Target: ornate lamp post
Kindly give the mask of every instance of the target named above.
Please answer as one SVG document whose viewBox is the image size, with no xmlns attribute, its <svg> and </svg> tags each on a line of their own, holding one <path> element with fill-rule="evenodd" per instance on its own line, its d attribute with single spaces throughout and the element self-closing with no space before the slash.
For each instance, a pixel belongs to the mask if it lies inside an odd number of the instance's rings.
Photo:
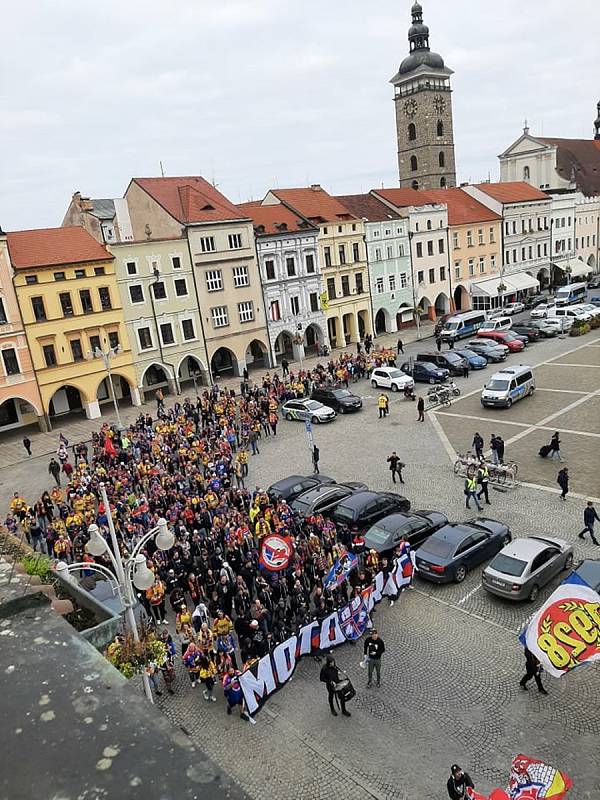
<svg viewBox="0 0 600 800">
<path fill-rule="evenodd" d="M 111 359 L 116 357 L 120 352 L 121 348 L 119 344 L 115 347 L 104 351 L 97 347 L 93 352 L 89 354 L 88 358 L 97 358 L 102 359 L 107 373 L 109 388 L 117 419 L 118 426 L 120 431 L 123 429 L 119 408 L 114 388 L 110 363 Z"/>
</svg>

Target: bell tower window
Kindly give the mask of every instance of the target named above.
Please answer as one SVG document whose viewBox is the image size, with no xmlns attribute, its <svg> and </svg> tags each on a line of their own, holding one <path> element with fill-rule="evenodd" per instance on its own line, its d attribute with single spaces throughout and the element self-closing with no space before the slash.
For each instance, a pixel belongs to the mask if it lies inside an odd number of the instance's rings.
<svg viewBox="0 0 600 800">
<path fill-rule="evenodd" d="M 440 119 L 437 123 L 437 136 L 441 138 L 444 134 L 444 127 L 443 123 Z"/>
<path fill-rule="evenodd" d="M 529 181 L 530 179 L 530 170 L 529 166 L 525 166 L 523 170 L 523 180 L 525 181 Z"/>
<path fill-rule="evenodd" d="M 411 171 L 415 172 L 416 171 L 418 170 L 418 162 L 417 157 L 413 155 L 410 160 Z"/>
<path fill-rule="evenodd" d="M 438 157 L 439 167 L 443 168 L 444 166 L 445 168 L 445 155 L 443 151 L 440 151 Z"/>
<path fill-rule="evenodd" d="M 442 177 L 440 180 L 440 188 L 446 188 L 447 186 L 447 182 L 445 177 Z"/>
<path fill-rule="evenodd" d="M 408 127 L 408 137 L 409 141 L 415 141 L 417 137 L 416 130 L 416 126 L 414 123 L 410 123 Z"/>
<path fill-rule="evenodd" d="M 419 184 L 417 180 L 414 180 L 412 183 L 412 189 L 417 190 L 419 189 Z"/>
</svg>

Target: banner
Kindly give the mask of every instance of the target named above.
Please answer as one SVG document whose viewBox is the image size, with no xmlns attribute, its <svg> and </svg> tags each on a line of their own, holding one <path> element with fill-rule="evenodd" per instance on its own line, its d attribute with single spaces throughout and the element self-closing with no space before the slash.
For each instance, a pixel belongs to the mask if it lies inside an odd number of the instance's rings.
<svg viewBox="0 0 600 800">
<path fill-rule="evenodd" d="M 262 539 L 259 560 L 260 566 L 269 571 L 276 572 L 287 569 L 294 551 L 292 541 L 290 537 L 284 537 L 278 534 L 269 534 Z"/>
<path fill-rule="evenodd" d="M 559 677 L 585 663 L 600 660 L 600 595 L 575 574 L 571 574 L 550 596 L 533 617 L 521 639 L 522 643 L 533 653 L 549 674 Z"/>
<path fill-rule="evenodd" d="M 358 563 L 358 559 L 356 555 L 346 551 L 340 557 L 336 559 L 328 574 L 323 582 L 323 588 L 333 590 L 342 584 L 348 577 L 351 571 L 357 567 Z"/>
<path fill-rule="evenodd" d="M 322 310 L 327 311 L 329 307 L 329 302 L 328 293 L 329 292 L 325 291 L 320 294 L 320 305 Z"/>
<path fill-rule="evenodd" d="M 371 585 L 361 593 L 360 598 L 355 598 L 346 606 L 333 612 L 321 621 L 314 620 L 304 625 L 292 636 L 275 647 L 271 652 L 249 666 L 240 676 L 240 683 L 248 713 L 253 716 L 274 692 L 281 688 L 292 676 L 298 662 L 304 656 L 316 656 L 347 641 L 353 641 L 360 637 L 368 625 L 372 609 L 385 596 L 395 597 L 400 589 L 408 582 L 403 574 L 404 564 L 399 558 L 394 571 L 390 573 L 386 582 L 384 572 L 377 573 Z"/>
<path fill-rule="evenodd" d="M 467 789 L 467 795 L 470 800 L 562 800 L 573 785 L 571 780 L 566 774 L 538 759 L 519 754 L 513 760 L 511 767 L 507 791 L 496 789 L 488 796 L 479 793 L 472 789 Z"/>
</svg>

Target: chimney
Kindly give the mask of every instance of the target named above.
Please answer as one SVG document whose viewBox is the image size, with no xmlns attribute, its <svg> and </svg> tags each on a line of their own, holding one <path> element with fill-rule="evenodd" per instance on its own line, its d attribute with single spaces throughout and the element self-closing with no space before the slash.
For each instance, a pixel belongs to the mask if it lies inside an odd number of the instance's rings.
<svg viewBox="0 0 600 800">
<path fill-rule="evenodd" d="M 322 191 L 322 186 L 321 188 L 320 184 L 312 184 L 311 183 L 310 188 L 312 191 Z"/>
</svg>

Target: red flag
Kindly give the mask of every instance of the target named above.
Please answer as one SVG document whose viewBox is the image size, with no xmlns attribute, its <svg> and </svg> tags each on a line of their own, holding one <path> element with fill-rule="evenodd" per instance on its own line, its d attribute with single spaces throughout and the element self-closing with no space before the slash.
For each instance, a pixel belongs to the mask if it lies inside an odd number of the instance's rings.
<svg viewBox="0 0 600 800">
<path fill-rule="evenodd" d="M 104 447 L 105 454 L 110 457 L 115 457 L 117 454 L 116 450 L 110 437 L 106 437 Z"/>
<path fill-rule="evenodd" d="M 259 560 L 260 566 L 272 572 L 285 570 L 288 566 L 294 551 L 292 537 L 284 537 L 278 534 L 269 534 L 262 539 Z"/>
</svg>

